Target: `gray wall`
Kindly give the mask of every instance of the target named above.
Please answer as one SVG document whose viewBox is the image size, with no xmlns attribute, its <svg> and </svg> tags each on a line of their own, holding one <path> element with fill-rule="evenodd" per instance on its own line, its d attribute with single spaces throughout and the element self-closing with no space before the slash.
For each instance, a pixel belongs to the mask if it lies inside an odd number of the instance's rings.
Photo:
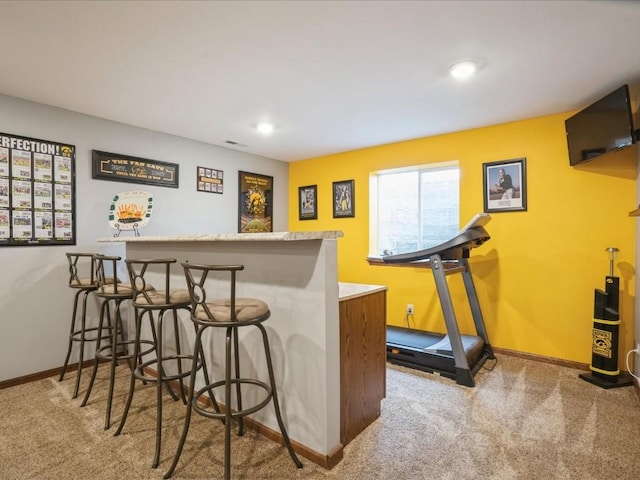
<svg viewBox="0 0 640 480">
<path fill-rule="evenodd" d="M 288 199 L 288 164 L 283 162 L 122 124 L 18 99 L 0 95 L 0 132 L 75 145 L 76 149 L 76 246 L 0 247 L 0 381 L 60 367 L 65 355 L 74 293 L 67 287 L 68 275 L 65 251 L 107 252 L 124 256 L 123 244 L 97 244 L 98 239 L 112 236 L 115 232 L 109 225 L 107 216 L 110 203 L 116 193 L 129 190 L 149 191 L 154 196 L 154 206 L 150 223 L 140 231 L 141 235 L 156 235 L 202 233 L 231 233 L 237 231 L 238 191 L 238 170 L 274 176 L 274 231 L 287 231 Z M 180 164 L 180 185 L 178 189 L 91 179 L 91 153 L 93 149 Z M 196 192 L 196 166 L 206 166 L 224 171 L 224 195 Z M 96 317 L 96 303 L 90 305 L 90 316 Z M 71 361 L 77 361 L 76 351 Z M 131 231 L 121 235 L 132 235 Z"/>
</svg>

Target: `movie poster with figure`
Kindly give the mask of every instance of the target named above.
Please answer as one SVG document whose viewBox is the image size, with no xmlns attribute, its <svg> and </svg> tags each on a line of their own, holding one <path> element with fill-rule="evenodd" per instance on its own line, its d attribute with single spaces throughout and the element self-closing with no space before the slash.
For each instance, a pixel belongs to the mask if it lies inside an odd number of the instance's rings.
<svg viewBox="0 0 640 480">
<path fill-rule="evenodd" d="M 238 233 L 249 233 L 272 232 L 273 226 L 273 177 L 265 175 L 241 171 L 239 173 L 239 198 Z"/>
<path fill-rule="evenodd" d="M 0 133 L 0 246 L 61 245 L 75 245 L 75 146 L 68 144 L 8 134 Z"/>
<path fill-rule="evenodd" d="M 345 180 L 341 181 L 333 182 L 333 217 L 338 218 L 355 217 L 355 184 L 354 180 Z"/>
<path fill-rule="evenodd" d="M 310 185 L 308 186 L 299 187 L 299 220 L 310 220 L 318 218 L 317 205 L 317 185 Z"/>
</svg>

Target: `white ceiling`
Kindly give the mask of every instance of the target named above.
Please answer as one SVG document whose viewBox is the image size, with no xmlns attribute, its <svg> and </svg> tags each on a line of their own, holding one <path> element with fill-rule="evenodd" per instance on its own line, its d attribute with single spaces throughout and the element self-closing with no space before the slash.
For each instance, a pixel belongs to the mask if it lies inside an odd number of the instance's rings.
<svg viewBox="0 0 640 480">
<path fill-rule="evenodd" d="M 0 1 L 0 93 L 281 160 L 288 161 L 578 109 L 623 84 L 640 82 L 640 1 L 294 1 L 205 1 L 103 1 Z M 449 78 L 447 68 L 461 59 L 476 59 L 483 65 L 475 78 L 462 82 Z M 260 136 L 252 127 L 261 119 L 275 122 L 277 130 L 269 137 Z M 229 147 L 227 139 L 247 146 Z"/>
</svg>

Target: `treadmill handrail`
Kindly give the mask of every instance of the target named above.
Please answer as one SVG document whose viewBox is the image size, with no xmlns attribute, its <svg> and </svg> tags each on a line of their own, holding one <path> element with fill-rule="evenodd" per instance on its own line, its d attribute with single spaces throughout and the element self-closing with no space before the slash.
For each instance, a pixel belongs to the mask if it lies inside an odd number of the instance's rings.
<svg viewBox="0 0 640 480">
<path fill-rule="evenodd" d="M 382 259 L 385 263 L 408 263 L 427 259 L 436 254 L 440 255 L 445 259 L 453 259 L 466 258 L 464 250 L 468 250 L 479 246 L 491 238 L 484 228 L 479 226 L 468 230 L 459 234 L 452 239 L 439 245 L 423 250 L 412 252 L 387 256 L 383 256 Z"/>
<path fill-rule="evenodd" d="M 384 256 L 381 259 L 386 263 L 408 263 L 428 259 L 433 255 L 440 255 L 445 259 L 454 259 L 467 258 L 469 249 L 479 246 L 491 238 L 484 228 L 491 218 L 489 214 L 483 213 L 478 213 L 452 238 L 438 245 L 422 250 L 400 254 Z"/>
</svg>

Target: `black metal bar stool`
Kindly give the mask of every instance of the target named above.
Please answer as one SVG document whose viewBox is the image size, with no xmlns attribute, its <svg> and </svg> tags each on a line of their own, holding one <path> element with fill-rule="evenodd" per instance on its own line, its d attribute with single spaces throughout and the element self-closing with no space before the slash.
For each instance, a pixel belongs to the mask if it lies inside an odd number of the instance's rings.
<svg viewBox="0 0 640 480">
<path fill-rule="evenodd" d="M 192 410 L 205 417 L 223 420 L 225 427 L 224 463 L 224 478 L 228 480 L 231 476 L 231 436 L 232 420 L 238 420 L 238 436 L 243 435 L 244 430 L 243 417 L 256 412 L 265 407 L 272 401 L 283 440 L 291 458 L 298 468 L 302 468 L 302 464 L 293 449 L 281 416 L 267 332 L 262 323 L 270 317 L 269 307 L 263 301 L 251 298 L 236 298 L 236 273 L 244 269 L 243 265 L 200 265 L 183 263 L 191 300 L 191 318 L 197 328 L 194 350 L 194 357 L 203 356 L 202 341 L 202 334 L 210 327 L 224 328 L 226 332 L 225 349 L 225 380 L 209 383 L 195 392 L 195 371 L 196 365 L 194 361 L 189 392 L 189 400 L 182 435 L 172 465 L 163 478 L 170 478 L 180 458 L 188 432 Z M 256 326 L 261 332 L 269 377 L 269 384 L 257 379 L 241 378 L 240 373 L 238 341 L 238 327 Z M 211 272 L 230 272 L 230 297 L 222 299 L 207 299 L 207 288 L 212 292 L 214 282 L 220 281 L 220 274 Z M 263 391 L 264 399 L 249 407 L 242 407 L 241 385 L 252 385 Z M 211 397 L 213 390 L 218 387 L 224 387 L 224 412 L 220 412 L 216 403 L 213 410 L 198 401 L 207 392 Z M 236 410 L 232 405 L 232 386 L 236 386 Z M 232 379 L 232 354 L 235 374 Z"/>
<path fill-rule="evenodd" d="M 104 430 L 110 428 L 110 422 L 114 388 L 116 367 L 119 360 L 126 360 L 133 370 L 133 353 L 130 352 L 135 340 L 127 340 L 122 320 L 121 307 L 122 302 L 133 299 L 133 289 L 129 283 L 121 283 L 118 276 L 117 267 L 122 258 L 118 256 L 107 256 L 98 254 L 94 256 L 96 276 L 98 287 L 94 294 L 102 299 L 99 321 L 99 331 L 102 332 L 104 326 L 106 313 L 107 323 L 111 326 L 107 343 L 102 345 L 102 338 L 99 337 L 90 381 L 81 405 L 82 408 L 87 404 L 93 388 L 99 364 L 103 360 L 109 362 L 110 371 Z M 154 348 L 153 342 L 149 340 L 140 340 L 141 345 L 150 346 L 144 352 L 140 352 L 137 358 L 139 364 L 143 355 L 150 353 Z M 116 317 L 112 319 L 109 304 L 113 304 Z M 154 286 L 147 284 L 145 288 L 152 291 Z M 105 267 L 110 265 L 110 269 Z"/>
<path fill-rule="evenodd" d="M 98 342 L 101 337 L 99 327 L 86 327 L 87 300 L 90 293 L 99 289 L 95 273 L 94 253 L 66 253 L 69 269 L 69 287 L 76 290 L 74 298 L 73 310 L 70 329 L 67 353 L 59 380 L 62 381 L 67 370 L 74 343 L 79 343 L 79 356 L 77 373 L 72 398 L 76 398 L 78 394 L 84 358 L 85 342 Z M 79 316 L 78 309 L 79 299 L 82 294 L 82 304 Z"/>
<path fill-rule="evenodd" d="M 205 362 L 199 362 L 191 368 L 191 362 L 195 360 L 193 355 L 181 353 L 178 310 L 190 308 L 190 299 L 188 289 L 172 289 L 170 285 L 171 264 L 177 263 L 175 259 L 162 259 L 132 260 L 126 259 L 126 263 L 133 292 L 132 304 L 134 308 L 135 324 L 135 336 L 133 358 L 139 358 L 142 343 L 141 334 L 143 317 L 147 314 L 153 340 L 154 350 L 153 358 L 137 365 L 132 372 L 129 391 L 123 415 L 115 435 L 119 435 L 123 430 L 133 398 L 136 380 L 156 383 L 156 439 L 155 454 L 152 467 L 156 468 L 159 464 L 161 445 L 162 411 L 162 390 L 164 385 L 174 400 L 178 400 L 178 396 L 174 393 L 171 383 L 175 381 L 179 382 L 178 391 L 183 402 L 187 403 L 184 390 L 184 378 L 203 366 L 205 378 L 209 379 Z M 164 336 L 164 314 L 169 311 L 172 313 L 175 354 L 165 353 Z M 161 277 L 164 284 L 164 290 L 152 290 L 148 288 L 149 282 L 148 278 L 155 275 L 155 279 Z M 166 366 L 174 365 L 177 372 L 168 372 Z M 155 374 L 149 372 L 151 366 L 156 366 Z M 182 362 L 188 362 L 189 368 L 183 369 Z"/>
</svg>

